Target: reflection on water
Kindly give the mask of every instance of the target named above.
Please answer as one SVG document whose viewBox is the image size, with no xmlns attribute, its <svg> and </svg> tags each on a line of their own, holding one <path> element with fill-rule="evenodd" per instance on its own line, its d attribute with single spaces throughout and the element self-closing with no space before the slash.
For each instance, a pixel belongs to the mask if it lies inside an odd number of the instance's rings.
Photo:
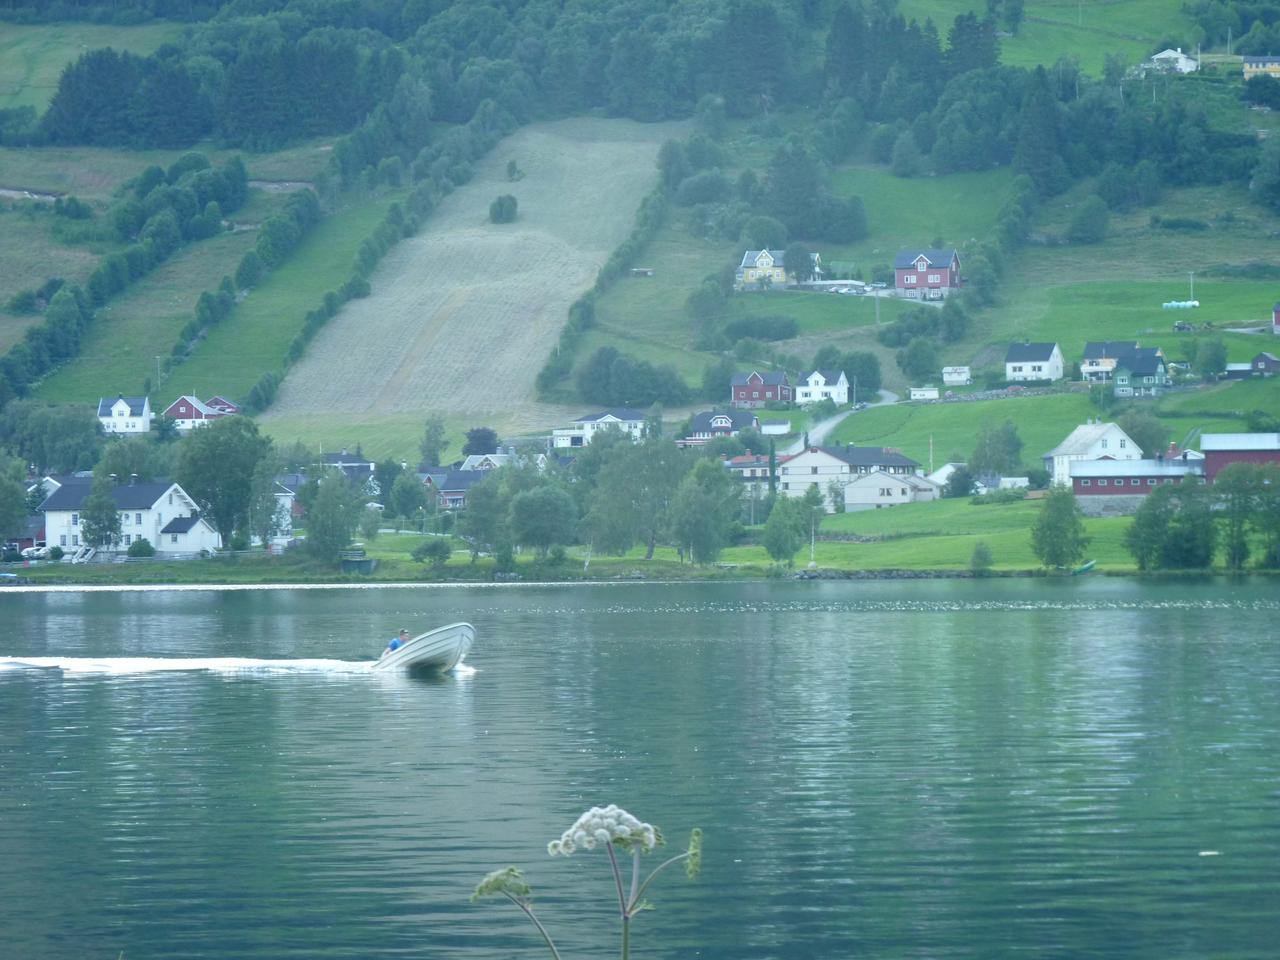
<svg viewBox="0 0 1280 960">
<path fill-rule="evenodd" d="M 424 590 L 51 593 L 0 594 L 0 659 L 39 665 L 0 670 L 0 943 L 12 957 L 241 958 L 452 956 L 492 960 L 537 955 L 540 946 L 515 912 L 466 900 L 485 871 L 514 862 L 526 869 L 567 958 L 614 951 L 606 870 L 599 856 L 548 859 L 544 846 L 591 804 L 614 802 L 663 827 L 675 844 L 696 824 L 708 833 L 704 877 L 664 879 L 636 930 L 646 955 L 720 957 L 1274 956 L 1280 863 L 1280 654 L 1272 637 L 1278 600 L 1272 584 L 1218 581 L 1151 585 L 1101 579 L 1072 582 L 791 583 Z M 471 671 L 427 684 L 367 669 L 395 629 L 464 620 L 478 626 Z"/>
</svg>

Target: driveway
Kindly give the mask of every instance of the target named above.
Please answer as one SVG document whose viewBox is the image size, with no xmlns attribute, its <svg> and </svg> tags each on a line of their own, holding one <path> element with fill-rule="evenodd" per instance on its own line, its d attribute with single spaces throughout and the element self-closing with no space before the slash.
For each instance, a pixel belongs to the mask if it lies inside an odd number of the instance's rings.
<svg viewBox="0 0 1280 960">
<path fill-rule="evenodd" d="M 858 411 L 852 409 L 848 409 L 813 425 L 808 432 L 810 445 L 819 445 L 823 444 L 832 431 L 845 419 Z M 898 394 L 885 390 L 881 390 L 877 402 L 866 405 L 868 408 L 889 405 L 897 402 L 901 399 Z M 788 455 L 793 455 L 802 452 L 804 447 L 804 437 L 802 436 L 792 443 L 785 449 L 779 452 Z"/>
</svg>

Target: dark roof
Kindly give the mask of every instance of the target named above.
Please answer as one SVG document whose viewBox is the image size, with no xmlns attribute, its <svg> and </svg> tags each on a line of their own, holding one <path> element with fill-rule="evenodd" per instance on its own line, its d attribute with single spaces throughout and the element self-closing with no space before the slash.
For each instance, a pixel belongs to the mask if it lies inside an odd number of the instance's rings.
<svg viewBox="0 0 1280 960">
<path fill-rule="evenodd" d="M 860 447 L 850 445 L 846 447 L 817 447 L 821 451 L 838 458 L 853 466 L 877 466 L 920 467 L 919 463 L 897 451 L 886 448 Z"/>
<path fill-rule="evenodd" d="M 711 432 L 713 418 L 720 417 L 726 417 L 730 419 L 731 427 L 734 432 L 753 427 L 757 417 L 749 411 L 737 410 L 730 411 L 706 411 L 694 414 L 691 419 L 691 434 L 706 433 Z"/>
<path fill-rule="evenodd" d="M 1117 358 L 1133 352 L 1138 349 L 1138 341 L 1091 341 L 1086 343 L 1083 354 L 1085 360 L 1108 358 Z"/>
<path fill-rule="evenodd" d="M 732 386 L 745 386 L 752 375 L 760 377 L 764 385 L 789 385 L 786 373 L 778 371 L 762 373 L 758 371 L 753 371 L 749 374 L 735 373 L 732 378 Z"/>
<path fill-rule="evenodd" d="M 363 455 L 351 454 L 344 450 L 339 453 L 322 454 L 320 459 L 321 463 L 331 465 L 339 465 L 345 468 L 362 468 L 372 471 L 377 466 L 374 462 L 363 457 Z"/>
<path fill-rule="evenodd" d="M 117 507 L 122 510 L 151 508 L 174 484 L 169 478 L 153 482 L 130 484 L 118 484 L 111 488 L 110 493 Z M 39 509 L 44 512 L 52 510 L 78 510 L 92 491 L 92 480 L 75 478 L 67 480 L 42 503 Z"/>
<path fill-rule="evenodd" d="M 186 517 L 176 517 L 172 519 L 164 526 L 160 532 L 162 534 L 179 534 L 186 533 L 192 529 L 200 520 L 200 516 L 188 516 Z"/>
<path fill-rule="evenodd" d="M 1010 345 L 1005 359 L 1005 363 L 1018 362 L 1045 361 L 1050 359 L 1057 344 L 1053 343 L 1019 343 Z"/>
<path fill-rule="evenodd" d="M 942 267 L 949 267 L 953 257 L 958 258 L 957 250 L 952 249 L 910 249 L 900 250 L 896 256 L 894 265 L 895 269 L 908 269 L 913 267 L 916 260 L 923 255 L 932 265 Z"/>
<path fill-rule="evenodd" d="M 442 492 L 451 492 L 464 491 L 484 480 L 491 472 L 482 470 L 459 470 L 448 472 L 437 488 Z"/>
<path fill-rule="evenodd" d="M 1144 348 L 1120 359 L 1117 366 L 1128 370 L 1131 374 L 1141 376 L 1158 374 L 1163 364 L 1163 360 L 1153 348 Z"/>
<path fill-rule="evenodd" d="M 308 482 L 309 478 L 304 473 L 286 473 L 275 476 L 275 482 L 279 484 L 291 492 L 295 493 Z"/>
<path fill-rule="evenodd" d="M 120 400 L 124 400 L 129 406 L 131 416 L 143 416 L 147 397 L 127 397 L 119 396 L 113 399 L 106 398 L 100 399 L 98 410 L 98 417 L 110 416 L 112 406 Z"/>
<path fill-rule="evenodd" d="M 577 422 L 596 422 L 611 416 L 618 420 L 627 421 L 644 421 L 648 415 L 643 411 L 631 408 L 613 408 L 598 413 L 578 418 Z"/>
</svg>

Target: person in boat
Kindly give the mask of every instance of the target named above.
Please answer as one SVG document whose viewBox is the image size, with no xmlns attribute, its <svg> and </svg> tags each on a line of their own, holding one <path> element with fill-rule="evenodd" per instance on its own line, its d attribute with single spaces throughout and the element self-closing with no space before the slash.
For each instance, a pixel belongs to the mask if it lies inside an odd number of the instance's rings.
<svg viewBox="0 0 1280 960">
<path fill-rule="evenodd" d="M 386 649 L 382 655 L 384 656 L 398 649 L 406 644 L 410 638 L 409 631 L 403 627 L 399 632 L 398 636 L 391 639 Z"/>
</svg>

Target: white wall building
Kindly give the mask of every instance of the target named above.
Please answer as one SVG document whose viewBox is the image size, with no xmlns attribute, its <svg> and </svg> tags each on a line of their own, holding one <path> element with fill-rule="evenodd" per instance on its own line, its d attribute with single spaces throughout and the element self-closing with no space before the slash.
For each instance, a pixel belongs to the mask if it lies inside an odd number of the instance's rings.
<svg viewBox="0 0 1280 960">
<path fill-rule="evenodd" d="M 942 368 L 942 376 L 944 386 L 968 385 L 972 383 L 971 367 L 967 366 L 949 366 Z"/>
<path fill-rule="evenodd" d="M 938 400 L 940 396 L 939 388 L 932 386 L 923 386 L 909 388 L 909 400 Z"/>
<path fill-rule="evenodd" d="M 796 386 L 796 402 L 801 405 L 816 403 L 828 398 L 840 406 L 848 405 L 849 399 L 849 381 L 843 371 L 815 370 Z"/>
<path fill-rule="evenodd" d="M 1136 460 L 1142 458 L 1142 450 L 1117 424 L 1091 420 L 1088 424 L 1079 426 L 1059 445 L 1044 455 L 1044 467 L 1050 474 L 1052 484 L 1067 485 L 1071 483 L 1070 464 L 1075 461 L 1107 459 L 1118 460 Z"/>
<path fill-rule="evenodd" d="M 605 429 L 617 429 L 629 435 L 633 441 L 639 440 L 643 435 L 647 415 L 643 411 L 627 408 L 618 408 L 578 418 L 571 427 L 553 430 L 553 444 L 555 448 L 576 448 L 588 445 L 596 434 Z"/>
<path fill-rule="evenodd" d="M 153 416 L 148 397 L 125 397 L 121 395 L 113 400 L 104 398 L 100 399 L 97 414 L 104 432 L 118 434 L 144 434 L 150 432 Z"/>
<path fill-rule="evenodd" d="M 184 554 L 221 548 L 220 536 L 208 522 L 200 517 L 196 504 L 178 484 L 166 479 L 159 481 L 116 484 L 109 490 L 121 516 L 120 540 L 114 549 L 126 550 L 136 540 L 145 539 L 161 554 Z M 84 501 L 92 492 L 92 479 L 78 478 L 58 478 L 59 485 L 40 506 L 45 516 L 46 542 L 69 553 L 83 546 L 81 516 Z"/>
<path fill-rule="evenodd" d="M 941 488 L 925 477 L 909 474 L 888 474 L 881 470 L 857 476 L 844 487 L 844 499 L 846 511 L 851 512 L 862 511 L 909 503 L 935 500 L 941 496 Z"/>
<path fill-rule="evenodd" d="M 863 475 L 880 472 L 893 477 L 916 475 L 920 467 L 919 463 L 892 449 L 871 447 L 824 447 L 812 446 L 780 464 L 778 470 L 778 493 L 790 497 L 803 497 L 811 487 L 816 487 L 827 505 L 828 512 L 833 512 L 835 508 L 830 501 L 833 482 L 843 498 L 843 490 L 851 481 Z"/>
<path fill-rule="evenodd" d="M 1006 380 L 1011 382 L 1026 381 L 1055 381 L 1063 378 L 1064 368 L 1063 356 L 1057 343 L 1028 343 L 1012 344 L 1007 351 L 1005 363 L 1006 371 Z"/>
</svg>

